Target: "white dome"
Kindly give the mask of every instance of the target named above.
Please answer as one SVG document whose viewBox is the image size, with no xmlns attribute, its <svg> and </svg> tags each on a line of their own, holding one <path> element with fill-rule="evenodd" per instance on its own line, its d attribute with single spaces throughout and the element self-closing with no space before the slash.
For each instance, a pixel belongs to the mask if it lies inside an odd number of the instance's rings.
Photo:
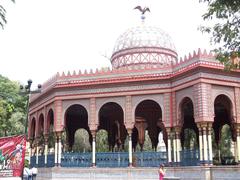
<svg viewBox="0 0 240 180">
<path fill-rule="evenodd" d="M 129 29 L 125 32 L 117 39 L 113 52 L 114 53 L 118 51 L 131 48 L 142 47 L 159 47 L 169 49 L 173 51 L 176 51 L 175 47 L 170 36 L 165 32 L 159 28 L 155 27 L 147 26 L 138 26 Z"/>
<path fill-rule="evenodd" d="M 152 67 L 167 68 L 172 66 L 172 64 L 175 64 L 177 60 L 177 55 L 174 44 L 173 44 L 170 36 L 162 30 L 160 28 L 142 25 L 135 27 L 129 29 L 121 35 L 116 41 L 111 59 L 112 66 L 117 69 L 128 66 L 129 67 L 134 67 L 145 66 Z"/>
</svg>

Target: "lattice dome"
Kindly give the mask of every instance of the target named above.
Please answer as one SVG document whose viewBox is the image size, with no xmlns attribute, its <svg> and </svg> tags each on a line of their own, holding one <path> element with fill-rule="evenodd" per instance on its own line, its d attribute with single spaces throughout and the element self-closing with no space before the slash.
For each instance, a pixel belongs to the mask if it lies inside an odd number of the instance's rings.
<svg viewBox="0 0 240 180">
<path fill-rule="evenodd" d="M 119 68 L 129 66 L 148 66 L 153 67 L 151 66 L 158 67 L 168 67 L 176 63 L 177 59 L 177 55 L 175 47 L 172 42 L 171 38 L 167 33 L 160 29 L 156 27 L 146 26 L 143 25 L 128 29 L 126 32 L 125 32 L 118 38 L 114 47 L 113 54 L 112 53 L 111 61 L 113 68 Z"/>
</svg>

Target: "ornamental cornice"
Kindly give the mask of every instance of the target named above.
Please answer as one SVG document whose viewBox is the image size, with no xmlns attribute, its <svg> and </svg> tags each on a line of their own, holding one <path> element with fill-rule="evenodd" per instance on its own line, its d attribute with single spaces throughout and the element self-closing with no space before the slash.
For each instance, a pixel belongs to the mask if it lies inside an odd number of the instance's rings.
<svg viewBox="0 0 240 180">
<path fill-rule="evenodd" d="M 79 81 L 75 80 L 71 81 L 69 80 L 66 82 L 57 82 L 55 86 L 51 88 L 57 89 L 64 87 L 68 88 L 71 87 L 78 87 L 85 86 L 81 93 L 83 92 L 91 94 L 92 93 L 116 92 L 132 91 L 139 90 L 143 90 L 146 88 L 139 88 L 144 86 L 142 86 L 124 87 L 120 86 L 113 88 L 92 88 L 93 86 L 98 84 L 101 85 L 108 83 L 113 84 L 113 83 L 118 84 L 128 82 L 128 83 L 136 81 L 138 82 L 140 81 L 142 82 L 148 80 L 157 80 L 173 78 L 171 75 L 160 76 L 160 78 L 158 74 L 151 74 L 151 76 L 145 75 L 143 75 L 142 80 L 142 81 L 137 78 L 133 78 L 129 77 L 123 81 L 123 79 L 116 79 L 116 81 L 110 80 L 111 81 L 106 80 L 100 81 L 101 80 L 96 81 L 92 81 L 88 80 L 87 82 L 85 81 Z M 202 72 L 200 72 L 193 75 L 186 77 L 185 78 L 173 81 L 174 79 L 171 80 L 171 86 L 170 84 L 162 86 L 158 85 L 154 87 L 154 85 L 147 85 L 149 89 L 160 88 L 167 88 L 171 87 L 173 88 L 181 85 L 199 78 L 212 79 L 218 80 L 220 81 L 240 83 L 240 78 L 233 77 L 231 76 L 226 76 L 217 74 Z M 35 95 L 34 98 L 32 96 L 30 102 L 32 102 L 36 100 L 39 96 L 43 96 L 42 93 L 39 95 Z M 50 99 L 54 97 L 52 96 L 53 97 L 46 96 L 47 97 L 43 99 Z M 61 95 L 65 93 L 67 91 L 65 90 L 64 90 Z M 49 93 L 51 91 L 44 91 L 45 93 Z M 86 86 L 90 86 L 91 85 L 91 89 Z M 54 96 L 58 95 L 60 94 L 56 94 Z M 106 89 L 108 90 L 103 90 Z"/>
<path fill-rule="evenodd" d="M 64 72 L 61 76 L 59 73 L 45 83 L 43 84 L 42 93 L 40 94 L 35 94 L 30 97 L 30 103 L 41 97 L 41 99 L 47 98 L 48 94 L 51 94 L 54 89 L 75 87 L 78 88 L 83 87 L 87 88 L 89 86 L 93 87 L 96 86 L 104 86 L 107 84 L 117 84 L 121 85 L 121 83 L 142 82 L 161 80 L 165 80 L 169 79 L 173 82 L 172 87 L 178 86 L 183 83 L 190 81 L 195 78 L 202 78 L 214 79 L 222 81 L 227 81 L 239 83 L 239 78 L 234 77 L 230 76 L 229 72 L 221 72 L 222 75 L 214 73 L 203 73 L 197 75 L 193 75 L 188 77 L 184 79 L 181 79 L 182 74 L 184 74 L 188 72 L 201 67 L 207 69 L 223 70 L 224 69 L 223 65 L 216 60 L 212 54 L 207 54 L 204 50 L 203 54 L 200 50 L 197 54 L 195 51 L 191 57 L 191 55 L 183 60 L 181 59 L 177 64 L 173 65 L 171 71 L 169 71 L 169 68 L 140 67 L 128 67 L 120 69 L 107 69 L 92 71 L 83 73 L 79 72 L 78 75 L 75 71 L 71 74 L 69 71 L 65 76 Z M 178 77 L 180 77 L 180 81 L 175 81 L 173 80 Z M 236 76 L 240 71 L 234 71 Z"/>
<path fill-rule="evenodd" d="M 126 85 L 127 86 L 110 87 L 104 88 L 106 87 L 100 88 L 94 88 L 80 89 L 64 91 L 60 91 L 56 92 L 56 96 L 70 95 L 83 94 L 102 93 L 119 92 L 133 91 L 158 89 L 162 89 L 169 88 L 171 87 L 171 83 L 167 83 L 161 84 L 155 83 L 157 84 L 143 85 L 145 84 L 139 85 L 130 86 Z"/>
<path fill-rule="evenodd" d="M 220 75 L 212 73 L 203 72 L 199 72 L 195 74 L 187 77 L 183 79 L 172 82 L 172 87 L 175 87 L 185 83 L 191 81 L 195 79 L 203 78 L 205 79 L 209 79 L 209 78 L 221 81 L 225 81 L 225 82 L 229 81 L 233 82 L 240 83 L 240 78 L 233 77 L 229 76 Z"/>
<path fill-rule="evenodd" d="M 151 80 L 155 80 L 168 79 L 173 78 L 198 67 L 202 67 L 209 68 L 213 67 L 216 69 L 223 69 L 221 65 L 217 66 L 214 62 L 206 62 L 202 61 L 204 62 L 196 62 L 185 67 L 179 68 L 178 67 L 177 71 L 171 72 L 164 72 L 166 73 L 156 71 L 148 74 L 140 74 L 139 72 L 135 74 L 130 74 L 123 76 L 117 77 L 119 76 L 110 77 L 112 76 L 101 78 L 102 77 L 97 78 L 93 78 L 85 79 L 87 78 L 82 79 L 80 78 L 66 79 L 58 80 L 55 85 L 55 88 L 64 87 L 71 87 L 75 86 L 76 87 L 80 86 L 93 85 L 111 84 L 115 83 L 134 82 Z M 234 81 L 236 81 L 236 78 L 229 76 L 225 76 L 223 77 L 228 77 Z"/>
</svg>

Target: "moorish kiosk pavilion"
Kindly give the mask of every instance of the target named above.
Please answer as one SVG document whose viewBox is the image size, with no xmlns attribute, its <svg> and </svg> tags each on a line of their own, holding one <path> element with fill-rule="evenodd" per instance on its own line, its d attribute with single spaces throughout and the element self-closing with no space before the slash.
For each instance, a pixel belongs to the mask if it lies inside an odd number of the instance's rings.
<svg viewBox="0 0 240 180">
<path fill-rule="evenodd" d="M 170 166 L 181 166 L 188 165 L 211 166 L 218 154 L 214 154 L 214 142 L 219 148 L 221 141 L 223 126 L 227 125 L 230 129 L 231 151 L 235 162 L 240 162 L 240 71 L 225 71 L 223 66 L 212 53 L 200 49 L 183 58 L 179 58 L 173 42 L 167 33 L 156 27 L 148 26 L 144 23 L 139 26 L 131 28 L 118 37 L 110 60 L 112 67 L 80 72 L 59 73 L 42 85 L 42 93 L 31 95 L 30 99 L 28 129 L 28 139 L 30 143 L 31 166 L 45 167 L 156 167 L 163 163 Z M 74 152 L 73 147 L 75 143 L 75 133 L 80 129 L 84 129 L 87 133 L 86 137 L 91 150 L 86 152 Z M 100 130 L 106 130 L 109 152 L 100 152 L 96 151 L 98 135 Z M 167 151 L 158 151 L 159 133 L 163 139 Z M 147 135 L 150 139 L 152 150 L 147 152 L 144 148 Z M 50 149 L 50 133 L 54 134 L 54 143 Z"/>
</svg>

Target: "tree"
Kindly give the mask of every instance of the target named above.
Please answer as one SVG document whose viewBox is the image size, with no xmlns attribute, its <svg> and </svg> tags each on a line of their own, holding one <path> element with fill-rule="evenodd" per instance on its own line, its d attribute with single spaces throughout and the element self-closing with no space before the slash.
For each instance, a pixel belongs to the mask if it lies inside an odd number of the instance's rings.
<svg viewBox="0 0 240 180">
<path fill-rule="evenodd" d="M 1 129 L 0 133 L 0 137 L 24 133 L 25 120 L 26 114 L 26 103 L 27 99 L 26 96 L 21 96 L 19 93 L 19 83 L 17 82 L 11 81 L 7 78 L 0 75 L 0 129 Z"/>
<path fill-rule="evenodd" d="M 212 138 L 213 157 L 213 163 L 216 165 L 221 164 L 221 158 L 224 158 L 233 156 L 232 151 L 233 150 L 231 146 L 232 142 L 232 140 L 231 129 L 229 125 L 226 124 L 221 127 L 220 135 L 220 139 L 217 145 L 215 138 Z M 215 134 L 213 129 L 212 133 L 212 137 L 215 137 Z"/>
<path fill-rule="evenodd" d="M 109 151 L 108 138 L 108 132 L 105 130 L 102 129 L 98 131 L 96 135 L 96 151 L 99 152 L 109 152 L 110 150 Z"/>
<path fill-rule="evenodd" d="M 187 150 L 192 150 L 197 149 L 198 146 L 196 134 L 194 130 L 193 129 L 185 128 L 183 134 L 184 132 L 184 141 L 183 148 Z"/>
<path fill-rule="evenodd" d="M 78 129 L 75 133 L 74 140 L 73 151 L 76 152 L 90 152 L 91 148 L 91 146 L 89 142 L 89 135 L 87 131 L 85 129 L 81 128 L 82 129 Z"/>
<path fill-rule="evenodd" d="M 234 68 L 240 68 L 240 0 L 201 0 L 199 2 L 208 3 L 208 8 L 207 12 L 203 15 L 203 19 L 212 21 L 217 22 L 212 26 L 203 26 L 199 29 L 203 32 L 211 33 L 211 42 L 212 42 L 219 46 L 214 50 L 217 54 L 217 58 L 220 62 L 224 63 L 225 67 L 229 69 Z"/>
<path fill-rule="evenodd" d="M 220 148 L 221 156 L 223 157 L 228 156 L 232 156 L 231 147 L 232 140 L 231 137 L 231 131 L 230 126 L 226 124 L 226 125 L 223 126 L 221 130 L 221 136 L 219 144 L 220 142 Z"/>
<path fill-rule="evenodd" d="M 153 151 L 152 143 L 149 135 L 147 130 L 145 130 L 145 136 L 143 148 L 143 151 Z M 136 149 L 137 153 L 139 151 L 140 153 L 141 149 L 139 143 L 136 147 Z"/>
<path fill-rule="evenodd" d="M 5 27 L 3 26 L 7 23 L 6 16 L 6 11 L 4 7 L 0 4 L 0 25 L 3 29 Z M 13 2 L 15 2 L 15 0 L 10 0 Z"/>
</svg>

